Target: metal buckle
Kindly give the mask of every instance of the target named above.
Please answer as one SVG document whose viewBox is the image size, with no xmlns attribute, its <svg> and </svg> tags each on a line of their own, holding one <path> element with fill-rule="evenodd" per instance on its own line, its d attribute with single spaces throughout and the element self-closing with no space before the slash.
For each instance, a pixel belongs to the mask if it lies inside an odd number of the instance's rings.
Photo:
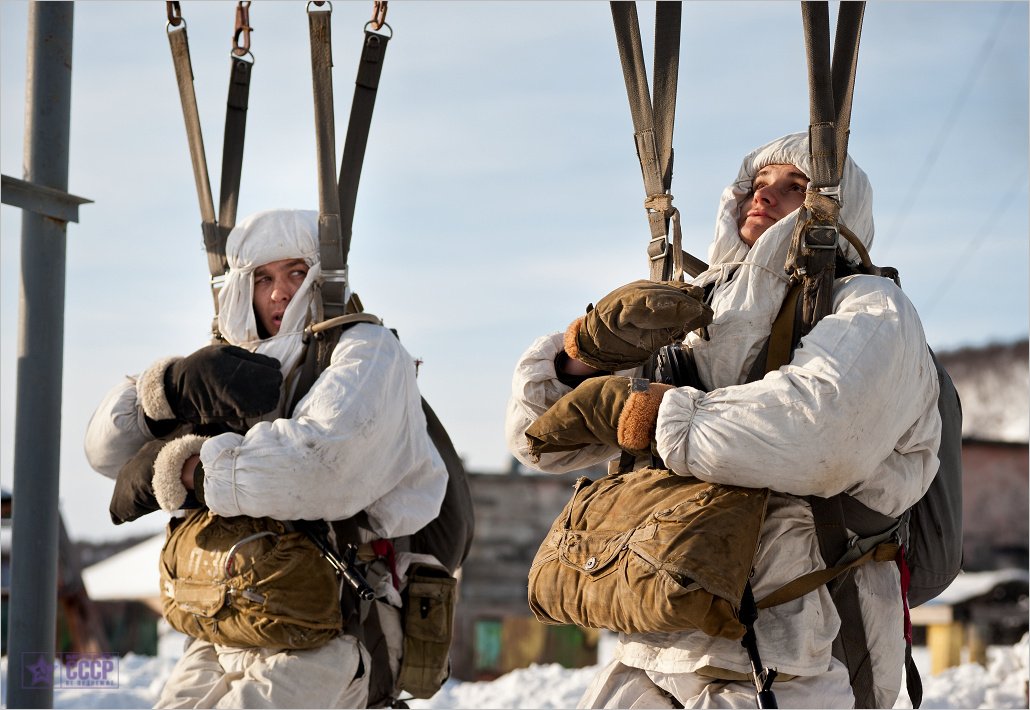
<svg viewBox="0 0 1030 710">
<path fill-rule="evenodd" d="M 665 235 L 660 237 L 657 237 L 650 240 L 647 252 L 650 254 L 652 250 L 652 246 L 657 242 L 661 242 L 662 246 L 662 252 L 650 256 L 650 261 L 656 261 L 665 258 L 669 251 L 670 245 Z"/>
<path fill-rule="evenodd" d="M 837 225 L 819 224 L 821 225 L 811 225 L 805 230 L 804 239 L 802 246 L 808 249 L 823 250 L 836 249 L 840 238 L 840 232 Z M 824 238 L 817 236 L 824 233 L 828 235 Z M 813 243 L 810 238 L 817 240 Z"/>
<path fill-rule="evenodd" d="M 650 381 L 646 378 L 631 378 L 630 383 L 630 392 L 634 393 L 648 392 L 649 390 Z"/>
<path fill-rule="evenodd" d="M 835 199 L 839 203 L 840 201 L 841 189 L 839 184 L 833 186 L 815 188 L 820 195 Z"/>
<path fill-rule="evenodd" d="M 215 276 L 211 276 L 210 281 L 213 290 L 220 290 L 224 287 L 227 276 L 226 274 Z"/>
<path fill-rule="evenodd" d="M 348 280 L 348 268 L 342 269 L 323 269 L 321 272 L 321 277 L 324 282 L 339 283 L 346 283 Z"/>
</svg>

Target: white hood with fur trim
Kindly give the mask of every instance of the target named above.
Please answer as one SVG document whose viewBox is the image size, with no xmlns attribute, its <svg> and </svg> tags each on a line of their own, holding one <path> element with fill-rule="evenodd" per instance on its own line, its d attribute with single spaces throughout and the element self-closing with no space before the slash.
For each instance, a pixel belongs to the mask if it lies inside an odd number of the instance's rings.
<svg viewBox="0 0 1030 710">
<path fill-rule="evenodd" d="M 318 230 L 318 213 L 314 211 L 277 209 L 255 213 L 240 222 L 228 235 L 226 254 L 230 269 L 218 298 L 219 302 L 218 328 L 227 342 L 277 359 L 281 362 L 284 378 L 292 370 L 303 351 L 302 331 L 314 318 L 314 287 L 321 275 Z M 254 269 L 272 262 L 300 258 L 309 266 L 308 274 L 287 307 L 278 333 L 266 339 L 260 339 L 253 304 L 254 282 Z"/>
</svg>

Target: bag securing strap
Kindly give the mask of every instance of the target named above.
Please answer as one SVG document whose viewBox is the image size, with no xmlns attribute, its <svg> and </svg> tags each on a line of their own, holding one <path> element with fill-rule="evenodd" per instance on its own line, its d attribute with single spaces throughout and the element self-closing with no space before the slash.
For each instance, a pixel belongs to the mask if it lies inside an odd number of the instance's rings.
<svg viewBox="0 0 1030 710">
<path fill-rule="evenodd" d="M 635 2 L 612 1 L 610 5 L 635 133 L 636 150 L 640 161 L 646 196 L 644 206 L 647 212 L 651 237 L 648 249 L 650 277 L 653 281 L 681 279 L 683 272 L 695 277 L 709 267 L 705 262 L 682 251 L 678 212 L 672 205 L 671 185 L 673 160 L 672 144 L 678 76 L 682 8 L 680 2 L 661 2 L 656 5 L 654 59 L 654 105 L 649 93 Z M 671 225 L 673 234 L 673 244 L 667 241 Z"/>
</svg>

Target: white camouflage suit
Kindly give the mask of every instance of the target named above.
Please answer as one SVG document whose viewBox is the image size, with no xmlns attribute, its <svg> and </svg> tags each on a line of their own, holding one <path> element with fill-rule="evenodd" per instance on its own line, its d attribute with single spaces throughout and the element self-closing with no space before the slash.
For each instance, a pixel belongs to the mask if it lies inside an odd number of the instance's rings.
<svg viewBox="0 0 1030 710">
<path fill-rule="evenodd" d="M 707 254 L 712 267 L 692 282 L 715 287 L 709 301 L 715 313 L 708 342 L 691 333 L 686 340 L 708 392 L 684 386 L 667 392 L 659 408 L 655 438 L 658 452 L 671 471 L 711 482 L 772 490 L 752 581 L 757 600 L 807 572 L 823 568 L 810 508 L 803 496 L 831 496 L 844 491 L 881 513 L 895 517 L 922 497 L 937 470 L 941 423 L 937 407 L 939 385 L 918 315 L 906 295 L 890 280 L 861 274 L 836 280 L 832 311 L 803 339 L 790 364 L 749 385 L 745 383 L 789 286 L 783 269 L 797 211 L 774 223 L 750 249 L 739 237 L 738 218 L 750 203 L 752 178 L 767 164 L 792 164 L 810 176 L 807 134 L 792 134 L 753 151 L 744 160 L 737 178 L 722 194 L 714 239 Z M 671 707 L 666 692 L 687 707 L 755 707 L 755 689 L 750 681 L 712 680 L 711 669 L 750 673 L 749 660 L 739 642 L 694 632 L 621 635 L 613 662 L 601 672 L 580 703 L 586 707 Z M 781 707 L 815 708 L 852 707 L 855 702 L 845 666 L 831 657 L 831 646 L 841 622 L 825 585 L 799 599 L 759 612 L 756 633 L 763 664 L 797 677 L 772 686 Z M 529 455 L 525 429 L 569 388 L 556 380 L 554 358 L 562 347 L 561 333 L 539 338 L 522 357 L 515 370 L 506 428 L 510 450 L 525 464 L 550 472 L 570 471 L 613 458 L 618 452 L 599 444 L 573 452 L 543 454 L 536 464 Z M 900 689 L 905 647 L 899 572 L 894 562 L 868 563 L 857 570 L 857 581 L 874 673 L 876 705 L 892 708 Z M 869 247 L 873 237 L 871 190 L 866 175 L 849 158 L 843 175 L 841 220 Z M 858 260 L 848 245 L 848 258 Z"/>
<path fill-rule="evenodd" d="M 208 439 L 200 449 L 206 507 L 225 517 L 242 515 L 280 519 L 339 520 L 366 511 L 371 528 L 370 537 L 389 538 L 413 533 L 437 516 L 448 480 L 445 466 L 427 433 L 412 358 L 388 329 L 362 322 L 345 330 L 327 368 L 298 403 L 290 419 L 274 413 L 254 422 L 246 434 L 226 433 Z M 300 334 L 313 317 L 313 285 L 320 274 L 316 211 L 271 210 L 248 217 L 231 232 L 226 250 L 231 272 L 220 295 L 219 328 L 228 342 L 281 360 L 285 402 L 304 349 Z M 352 636 L 341 635 L 319 648 L 295 651 L 231 648 L 193 639 L 165 685 L 157 707 L 361 707 L 366 703 L 368 673 L 356 678 L 361 664 L 369 668 L 369 655 Z M 141 388 L 145 375 L 127 378 L 111 390 L 94 414 L 87 429 L 85 449 L 92 468 L 113 479 L 128 459 L 153 437 L 144 421 Z M 302 257 L 311 269 L 286 309 L 278 335 L 260 340 L 252 302 L 254 269 L 268 262 Z M 163 360 L 151 368 L 163 371 Z"/>
</svg>

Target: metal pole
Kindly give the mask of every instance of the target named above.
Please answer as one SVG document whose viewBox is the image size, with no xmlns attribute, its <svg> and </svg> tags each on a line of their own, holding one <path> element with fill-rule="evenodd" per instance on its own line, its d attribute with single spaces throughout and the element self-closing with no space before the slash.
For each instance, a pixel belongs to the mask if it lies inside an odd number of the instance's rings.
<svg viewBox="0 0 1030 710">
<path fill-rule="evenodd" d="M 58 508 L 67 222 L 25 210 L 22 217 L 21 274 L 12 517 L 11 590 L 9 609 L 7 707 L 48 708 L 53 706 L 53 660 L 55 648 L 58 532 Z M 26 181 L 66 192 L 68 184 L 73 11 L 72 2 L 32 2 L 29 9 L 25 142 Z"/>
</svg>

